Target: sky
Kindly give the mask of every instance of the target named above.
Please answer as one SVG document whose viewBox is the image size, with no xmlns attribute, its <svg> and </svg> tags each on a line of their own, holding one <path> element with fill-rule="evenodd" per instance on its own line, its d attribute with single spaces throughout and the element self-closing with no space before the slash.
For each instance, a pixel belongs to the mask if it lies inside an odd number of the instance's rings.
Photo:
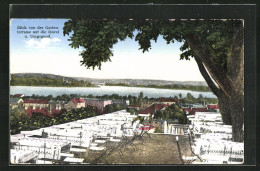
<svg viewBox="0 0 260 171">
<path fill-rule="evenodd" d="M 147 79 L 160 80 L 183 81 L 204 81 L 204 79 L 201 75 L 194 59 L 189 61 L 183 60 L 179 60 L 181 51 L 179 50 L 182 44 L 177 42 L 167 45 L 160 35 L 156 43 L 153 40 L 151 44 L 152 49 L 144 53 L 140 50 L 137 42 L 133 39 L 128 38 L 124 41 L 120 41 L 113 46 L 113 50 L 114 56 L 111 57 L 112 62 L 107 62 L 102 64 L 101 70 L 97 69 L 93 70 L 80 65 L 81 57 L 79 54 L 83 49 L 74 49 L 69 46 L 70 43 L 69 36 L 63 36 L 63 25 L 69 19 L 10 19 L 10 73 L 44 73 L 75 77 L 100 78 L 106 78 L 110 79 L 114 78 L 121 79 L 127 78 L 130 79 Z M 36 35 L 51 35 L 47 38 L 37 38 Z M 57 33 L 48 34 L 48 31 L 57 31 Z M 31 33 L 24 33 L 24 31 L 31 31 Z M 47 33 L 41 33 L 42 30 L 46 31 Z M 39 31 L 39 33 L 33 33 L 33 31 Z M 35 27 L 35 29 L 31 29 L 28 27 Z M 51 29 L 55 26 L 57 29 Z"/>
</svg>

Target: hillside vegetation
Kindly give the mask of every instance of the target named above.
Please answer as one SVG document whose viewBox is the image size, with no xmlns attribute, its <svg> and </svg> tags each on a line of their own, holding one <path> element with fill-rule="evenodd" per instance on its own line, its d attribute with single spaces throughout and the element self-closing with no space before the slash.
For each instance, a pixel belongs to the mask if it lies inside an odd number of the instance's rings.
<svg viewBox="0 0 260 171">
<path fill-rule="evenodd" d="M 90 83 L 91 82 L 81 81 L 75 81 L 63 82 L 63 79 L 42 78 L 37 77 L 23 77 L 11 76 L 10 86 L 42 86 L 59 87 L 94 87 L 96 86 Z"/>
</svg>

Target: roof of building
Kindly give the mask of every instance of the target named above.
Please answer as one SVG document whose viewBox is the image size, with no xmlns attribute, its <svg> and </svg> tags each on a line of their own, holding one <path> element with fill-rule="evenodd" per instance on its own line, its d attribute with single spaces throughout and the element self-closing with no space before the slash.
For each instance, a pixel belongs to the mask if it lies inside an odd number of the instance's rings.
<svg viewBox="0 0 260 171">
<path fill-rule="evenodd" d="M 209 108 L 207 109 L 219 109 L 218 105 L 216 104 L 210 104 L 206 106 Z"/>
<path fill-rule="evenodd" d="M 15 97 L 20 97 L 24 96 L 24 94 L 14 94 Z"/>
<path fill-rule="evenodd" d="M 70 100 L 72 101 L 72 102 L 76 104 L 79 103 L 85 103 L 85 101 L 83 99 L 79 98 L 74 98 Z"/>
<path fill-rule="evenodd" d="M 26 101 L 25 99 L 23 103 L 30 103 L 43 104 L 48 104 L 48 100 L 44 100 L 32 99 L 27 99 Z"/>
<path fill-rule="evenodd" d="M 147 114 L 152 113 L 158 110 L 160 110 L 164 107 L 168 105 L 165 104 L 154 104 L 150 106 L 139 112 L 139 114 Z"/>
<path fill-rule="evenodd" d="M 18 103 L 20 99 L 21 100 L 21 98 L 19 99 L 20 98 L 18 98 L 11 98 L 9 99 L 10 103 Z"/>
<path fill-rule="evenodd" d="M 190 114 L 194 115 L 196 112 L 208 112 L 208 109 L 205 107 L 201 108 L 191 108 L 191 110 Z"/>
<path fill-rule="evenodd" d="M 38 108 L 33 109 L 29 107 L 29 108 L 26 109 L 26 113 L 30 116 L 32 116 L 33 113 L 40 113 L 44 115 L 49 115 L 50 114 L 48 110 L 49 109 L 43 108 L 41 108 L 41 109 L 37 107 Z"/>
<path fill-rule="evenodd" d="M 187 107 L 183 107 L 182 109 L 186 111 L 188 113 L 192 112 L 191 111 L 191 108 Z"/>
</svg>

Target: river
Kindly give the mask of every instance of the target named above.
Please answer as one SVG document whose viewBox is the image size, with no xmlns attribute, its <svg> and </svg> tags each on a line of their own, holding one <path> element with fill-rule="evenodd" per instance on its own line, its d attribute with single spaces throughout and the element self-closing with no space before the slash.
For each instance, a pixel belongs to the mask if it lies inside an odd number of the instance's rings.
<svg viewBox="0 0 260 171">
<path fill-rule="evenodd" d="M 130 95 L 134 96 L 138 96 L 140 92 L 143 92 L 144 96 L 157 98 L 160 97 L 171 97 L 178 96 L 181 92 L 182 96 L 182 97 L 186 97 L 187 93 L 191 93 L 194 97 L 198 98 L 201 93 L 204 97 L 215 98 L 217 97 L 211 92 L 202 92 L 187 90 L 164 89 L 151 88 L 135 87 L 130 87 L 112 86 L 90 87 L 44 87 L 22 86 L 10 86 L 10 93 L 11 95 L 16 94 L 25 94 L 26 96 L 30 96 L 34 94 L 37 95 L 41 95 L 46 96 L 51 95 L 55 97 L 59 95 L 66 94 L 73 94 L 86 95 L 91 94 L 95 96 L 97 95 L 100 96 L 107 94 L 108 95 L 117 94 L 121 96 L 126 96 Z"/>
</svg>

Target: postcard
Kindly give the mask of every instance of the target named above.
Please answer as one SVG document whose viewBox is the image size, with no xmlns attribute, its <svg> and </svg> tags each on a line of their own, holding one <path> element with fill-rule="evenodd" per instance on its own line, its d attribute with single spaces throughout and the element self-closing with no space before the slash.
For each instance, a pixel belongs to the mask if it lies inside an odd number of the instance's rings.
<svg viewBox="0 0 260 171">
<path fill-rule="evenodd" d="M 244 78 L 245 20 L 232 18 L 221 19 L 211 18 L 171 18 L 105 17 L 95 18 L 81 16 L 75 17 L 30 17 L 26 18 L 10 17 L 10 118 L 10 165 L 35 165 L 42 164 L 53 165 L 57 164 L 94 165 L 173 165 L 244 164 Z"/>
</svg>

